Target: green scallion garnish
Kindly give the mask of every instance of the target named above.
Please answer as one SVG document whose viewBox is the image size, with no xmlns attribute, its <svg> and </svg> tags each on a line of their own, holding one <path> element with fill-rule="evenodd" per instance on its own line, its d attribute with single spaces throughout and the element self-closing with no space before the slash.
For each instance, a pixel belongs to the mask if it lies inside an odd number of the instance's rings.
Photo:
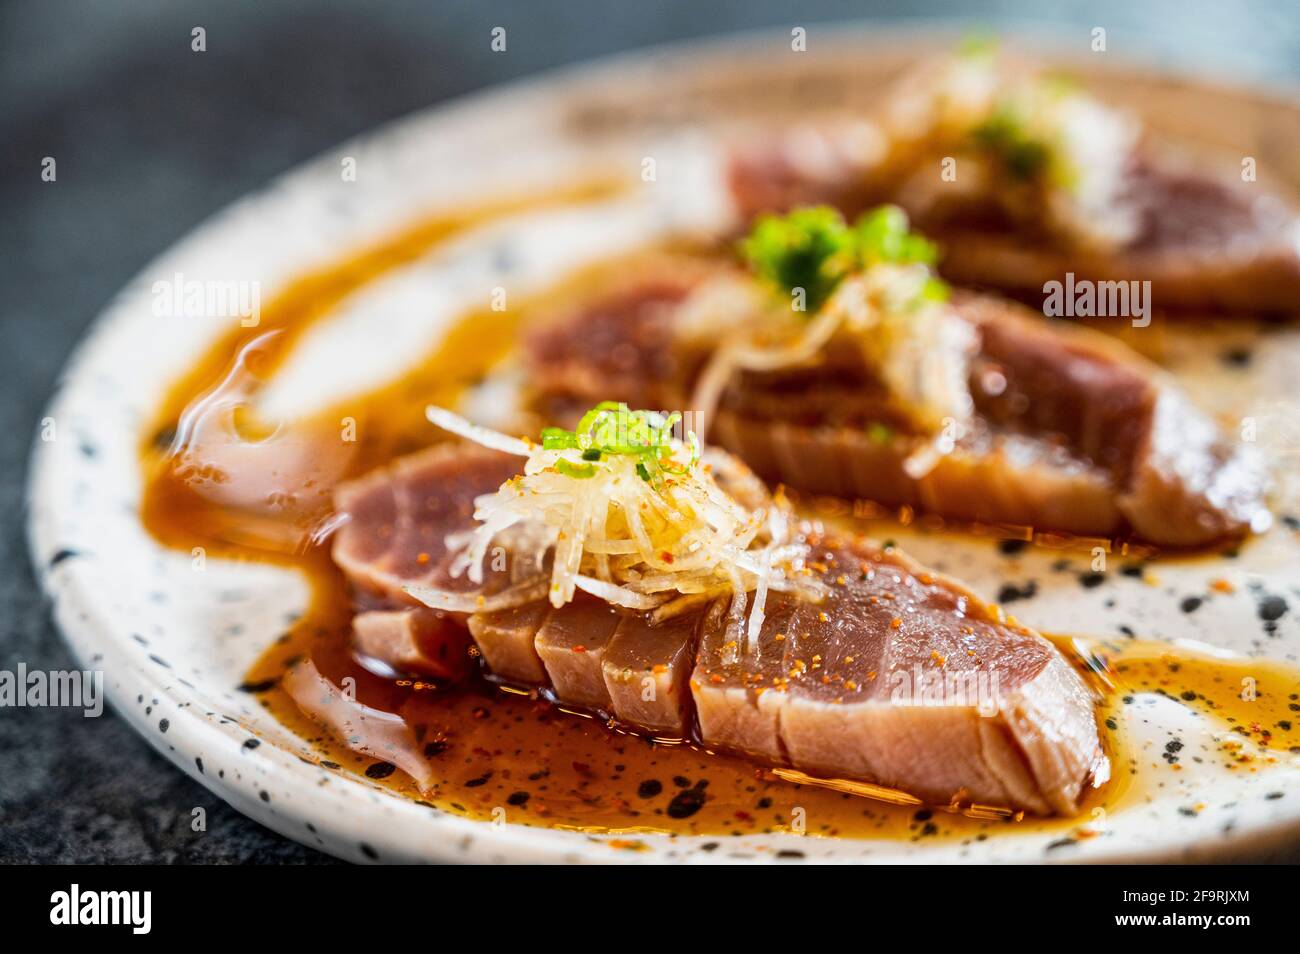
<svg viewBox="0 0 1300 954">
<path fill-rule="evenodd" d="M 673 429 L 682 419 L 679 412 L 666 415 L 644 410 L 631 410 L 625 403 L 603 402 L 585 413 L 573 431 L 549 426 L 542 431 L 542 447 L 547 450 L 579 449 L 584 461 L 598 462 L 609 456 L 631 456 L 637 458 L 636 471 L 644 480 L 653 481 L 665 475 L 685 476 L 699 459 L 699 444 L 692 432 L 684 436 L 693 453 L 685 465 L 674 461 Z M 578 465 L 562 459 L 556 463 L 556 471 L 567 476 L 584 479 L 596 473 L 593 463 Z"/>
<path fill-rule="evenodd" d="M 851 227 L 837 210 L 826 206 L 799 208 L 783 216 L 767 215 L 760 218 L 739 249 L 755 274 L 784 292 L 792 294 L 801 289 L 805 310 L 815 312 L 849 274 L 879 264 L 920 264 L 932 268 L 939 258 L 936 245 L 910 228 L 906 214 L 897 206 L 885 205 L 864 213 Z M 922 300 L 944 300 L 948 287 L 934 277 L 922 293 Z"/>
</svg>

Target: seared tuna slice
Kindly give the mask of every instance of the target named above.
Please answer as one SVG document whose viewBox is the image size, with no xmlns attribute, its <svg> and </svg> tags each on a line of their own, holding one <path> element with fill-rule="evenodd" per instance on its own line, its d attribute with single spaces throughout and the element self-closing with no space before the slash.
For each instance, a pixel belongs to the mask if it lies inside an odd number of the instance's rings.
<svg viewBox="0 0 1300 954">
<path fill-rule="evenodd" d="M 1101 249 L 1075 246 L 1008 220 L 992 204 L 968 200 L 919 202 L 906 181 L 915 173 L 936 177 L 940 155 L 913 167 L 879 166 L 858 145 L 863 140 L 856 124 L 840 128 L 802 129 L 738 147 L 729 167 L 730 184 L 741 219 L 811 204 L 832 204 L 848 217 L 886 201 L 904 207 L 914 225 L 942 244 L 945 253 L 939 271 L 954 283 L 1003 289 L 1019 296 L 1042 296 L 1044 284 L 1074 274 L 1076 281 L 1151 281 L 1151 298 L 1160 308 L 1288 313 L 1300 312 L 1300 218 L 1279 197 L 1260 194 L 1257 187 L 1223 182 L 1163 157 L 1147 146 L 1139 148 L 1127 162 L 1123 205 L 1137 223 L 1132 235 L 1119 246 Z"/>
<path fill-rule="evenodd" d="M 594 710 L 610 711 L 610 697 L 606 687 L 603 666 L 605 651 L 620 622 L 620 616 L 612 606 L 580 592 L 572 602 L 552 610 L 534 636 L 536 649 L 544 664 L 551 684 L 559 699 Z"/>
<path fill-rule="evenodd" d="M 426 609 L 396 609 L 392 610 L 373 610 L 357 614 L 353 621 L 354 647 L 360 655 L 380 661 L 398 673 L 425 676 L 456 681 L 468 672 L 470 660 L 468 653 L 470 643 L 463 627 L 442 613 Z"/>
<path fill-rule="evenodd" d="M 697 605 L 656 624 L 650 616 L 613 608 L 585 594 L 557 609 L 540 600 L 489 612 L 431 614 L 428 624 L 467 627 L 492 673 L 508 682 L 548 689 L 558 701 L 609 715 L 648 732 L 741 752 L 765 763 L 904 788 L 933 803 L 972 802 L 1043 813 L 1072 811 L 1089 781 L 1101 781 L 1108 770 L 1083 681 L 1049 643 L 1030 631 L 1007 622 L 959 585 L 927 573 L 901 556 L 855 542 L 815 541 L 811 565 L 830 591 L 826 600 L 811 603 L 788 594 L 769 592 L 765 619 L 753 643 L 726 635 L 726 599 Z M 417 455 L 338 491 L 353 518 L 334 545 L 341 567 L 366 591 L 396 592 L 384 610 L 361 613 L 356 622 L 359 649 L 399 670 L 409 669 L 409 644 L 390 638 L 393 623 L 408 624 L 403 583 L 430 580 L 475 599 L 474 584 L 449 576 L 450 556 L 438 542 L 468 525 L 472 497 L 513 473 L 513 460 L 459 445 Z M 427 560 L 394 558 L 393 540 L 426 548 Z M 517 581 L 501 570 L 485 582 L 497 593 Z M 326 722 L 339 722 L 327 712 L 312 712 Z"/>
<path fill-rule="evenodd" d="M 958 292 L 951 300 L 957 316 L 973 326 L 978 342 L 968 381 L 976 412 L 950 451 L 919 475 L 904 464 L 931 442 L 891 408 L 880 382 L 846 349 L 830 350 L 819 363 L 766 373 L 741 372 L 726 390 L 711 425 L 710 440 L 742 458 L 761 477 L 799 490 L 872 500 L 963 519 L 1099 536 L 1133 533 L 1154 544 L 1196 546 L 1266 525 L 1266 473 L 1251 450 L 1228 439 L 1186 399 L 1170 377 L 1107 336 L 1080 327 L 1050 325 L 1020 305 L 989 296 Z M 704 357 L 676 339 L 663 314 L 642 324 L 635 275 L 616 301 L 601 301 L 544 325 L 529 338 L 527 360 L 539 408 L 561 420 L 602 397 L 686 409 Z M 601 354 L 586 348 L 595 339 L 607 350 L 619 334 L 635 340 L 639 351 L 660 355 L 653 376 L 639 374 L 633 366 L 604 374 Z M 586 362 L 585 378 L 566 372 Z"/>
<path fill-rule="evenodd" d="M 955 802 L 1002 806 L 1042 813 L 1075 811 L 1087 784 L 1104 781 L 1110 768 L 1099 743 L 1091 698 L 1081 678 L 1046 640 L 1026 628 L 1008 622 L 961 585 L 926 571 L 898 553 L 885 553 L 861 543 L 825 541 L 817 551 L 830 596 L 819 605 L 777 596 L 756 646 L 732 643 L 721 629 L 706 630 L 692 684 L 704 742 L 816 775 L 867 780 L 905 790 L 936 804 Z"/>
<path fill-rule="evenodd" d="M 693 719 L 689 680 L 694 665 L 697 641 L 705 612 L 691 611 L 656 624 L 638 614 L 624 615 L 604 651 L 602 663 L 605 683 L 613 713 L 621 721 L 659 735 L 682 738 L 690 735 Z"/>
<path fill-rule="evenodd" d="M 514 608 L 474 614 L 468 619 L 468 627 L 490 670 L 502 679 L 523 684 L 546 684 L 547 672 L 535 645 L 535 635 L 552 608 L 546 602 L 536 601 Z"/>
<path fill-rule="evenodd" d="M 494 491 L 506 480 L 520 472 L 518 458 L 480 448 L 448 444 L 398 459 L 392 465 L 340 486 L 335 493 L 335 509 L 348 519 L 334 537 L 332 557 L 359 590 L 397 605 L 421 605 L 401 590 L 404 584 L 418 583 L 456 591 L 481 590 L 488 593 L 505 588 L 511 581 L 510 569 L 488 565 L 482 587 L 469 581 L 465 574 L 453 578 L 445 535 L 473 527 L 474 497 Z"/>
</svg>

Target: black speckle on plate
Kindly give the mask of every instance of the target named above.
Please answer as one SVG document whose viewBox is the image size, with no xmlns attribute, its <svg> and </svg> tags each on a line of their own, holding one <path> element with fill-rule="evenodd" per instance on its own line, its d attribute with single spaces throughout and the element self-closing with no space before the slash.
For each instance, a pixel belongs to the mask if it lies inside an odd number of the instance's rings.
<svg viewBox="0 0 1300 954">
<path fill-rule="evenodd" d="M 1288 612 L 1289 608 L 1287 601 L 1283 597 L 1272 594 L 1264 594 L 1258 599 L 1257 610 L 1259 618 L 1267 622 L 1272 622 L 1279 619 Z"/>
<path fill-rule="evenodd" d="M 55 552 L 48 562 L 48 568 L 52 569 L 67 560 L 81 555 L 79 551 L 69 548 L 62 548 Z"/>
<path fill-rule="evenodd" d="M 260 693 L 268 691 L 276 686 L 279 681 L 277 677 L 254 682 L 246 682 L 239 685 L 237 690 L 247 693 Z"/>
<path fill-rule="evenodd" d="M 1243 346 L 1235 346 L 1221 352 L 1220 359 L 1226 366 L 1242 368 L 1249 366 L 1253 358 L 1253 353 L 1250 348 Z"/>
<path fill-rule="evenodd" d="M 667 811 L 668 816 L 675 819 L 682 819 L 690 817 L 698 812 L 703 806 L 705 799 L 703 788 L 696 787 L 682 790 L 675 795 L 669 804 Z"/>
<path fill-rule="evenodd" d="M 1007 604 L 1022 600 L 1032 599 L 1038 591 L 1038 585 L 1036 581 L 1030 580 L 1020 586 L 1009 583 L 1003 585 L 999 590 L 997 600 L 998 604 Z"/>
<path fill-rule="evenodd" d="M 653 798 L 662 793 L 663 786 L 660 781 L 653 779 L 648 779 L 641 782 L 638 786 L 637 793 L 639 797 L 646 799 Z"/>
</svg>

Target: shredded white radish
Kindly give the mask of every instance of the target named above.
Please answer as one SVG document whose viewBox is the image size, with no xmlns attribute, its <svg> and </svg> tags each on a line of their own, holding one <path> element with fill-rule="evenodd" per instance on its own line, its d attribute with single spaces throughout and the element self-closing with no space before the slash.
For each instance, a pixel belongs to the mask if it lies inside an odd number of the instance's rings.
<svg viewBox="0 0 1300 954">
<path fill-rule="evenodd" d="M 844 346 L 859 349 L 864 362 L 883 383 L 899 413 L 912 421 L 921 433 L 935 432 L 949 421 L 965 422 L 974 411 L 967 381 L 977 339 L 970 325 L 956 316 L 945 302 L 921 300 L 922 288 L 933 276 L 926 265 L 880 263 L 844 280 L 829 299 L 813 316 L 787 310 L 784 316 L 770 309 L 754 312 L 752 325 L 744 335 L 729 334 L 730 341 L 720 341 L 696 384 L 692 404 L 707 427 L 711 421 L 725 389 L 738 371 L 767 372 L 806 364 L 843 340 Z"/>
<path fill-rule="evenodd" d="M 1017 218 L 1029 219 L 1082 246 L 1103 249 L 1121 246 L 1134 238 L 1140 226 L 1137 206 L 1127 198 L 1130 183 L 1129 164 L 1142 130 L 1136 120 L 1125 112 L 1106 105 L 1060 79 L 1008 61 L 989 52 L 982 55 L 959 56 L 939 64 L 926 64 L 900 85 L 892 101 L 884 130 L 896 158 L 882 169 L 908 165 L 923 169 L 905 187 L 923 202 L 946 199 L 960 184 L 937 182 L 920 154 L 942 156 L 967 155 L 964 185 L 984 182 L 991 197 Z M 985 160 L 973 146 L 992 120 L 1019 143 L 1042 148 L 1043 170 L 1034 172 L 1036 189 L 1024 189 L 1025 182 L 995 180 L 985 175 Z"/>
<path fill-rule="evenodd" d="M 426 417 L 434 425 L 472 441 L 493 449 L 517 456 L 528 457 L 533 449 L 527 442 L 475 424 L 448 410 L 431 405 L 426 408 Z"/>
<path fill-rule="evenodd" d="M 604 404 L 587 417 L 597 423 L 587 432 L 559 432 L 534 446 L 472 424 L 445 409 L 429 407 L 428 420 L 480 444 L 526 457 L 522 475 L 475 499 L 475 528 L 447 536 L 447 547 L 457 554 L 451 565 L 452 576 L 467 575 L 472 582 L 483 582 L 485 559 L 493 545 L 504 546 L 517 560 L 531 557 L 538 568 L 551 561 L 544 594 L 556 608 L 572 600 L 578 588 L 616 606 L 668 616 L 703 600 L 730 592 L 728 636 L 756 644 L 768 591 L 795 592 L 815 600 L 825 594 L 822 584 L 800 573 L 808 546 L 790 539 L 787 515 L 767 497 L 759 481 L 736 460 L 711 452 L 705 465 L 693 434 L 683 440 L 669 436 L 672 419 Z M 406 591 L 429 606 L 460 612 L 473 612 L 519 604 L 503 594 L 483 598 L 413 585 Z M 714 470 L 747 501 L 743 505 L 714 480 Z M 743 628 L 749 590 L 756 591 L 747 634 Z"/>
<path fill-rule="evenodd" d="M 663 598 L 643 595 L 633 590 L 580 574 L 574 576 L 575 586 L 609 603 L 637 610 L 647 610 L 656 608 L 665 602 Z"/>
<path fill-rule="evenodd" d="M 431 608 L 462 613 L 491 612 L 515 607 L 544 598 L 548 585 L 543 578 L 530 583 L 516 586 L 489 596 L 474 592 L 457 592 L 419 584 L 406 584 L 401 588 L 408 594 Z"/>
</svg>

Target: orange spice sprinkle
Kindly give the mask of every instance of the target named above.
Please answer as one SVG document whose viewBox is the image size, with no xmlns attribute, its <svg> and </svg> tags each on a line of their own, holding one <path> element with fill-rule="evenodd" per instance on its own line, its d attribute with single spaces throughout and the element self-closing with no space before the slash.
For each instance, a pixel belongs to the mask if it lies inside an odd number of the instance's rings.
<svg viewBox="0 0 1300 954">
<path fill-rule="evenodd" d="M 1210 582 L 1211 589 L 1221 593 L 1230 594 L 1236 592 L 1236 588 L 1234 584 L 1225 578 L 1218 578 Z"/>
<path fill-rule="evenodd" d="M 942 666 L 946 664 L 946 657 L 937 652 L 932 650 L 931 656 L 932 660 L 936 662 L 937 665 Z"/>
<path fill-rule="evenodd" d="M 417 563 L 422 564 L 420 565 L 427 564 L 430 560 L 430 555 L 426 552 L 421 551 L 417 556 Z"/>
<path fill-rule="evenodd" d="M 894 617 L 891 622 L 891 628 L 897 629 L 902 627 L 902 619 L 899 617 Z"/>
</svg>

